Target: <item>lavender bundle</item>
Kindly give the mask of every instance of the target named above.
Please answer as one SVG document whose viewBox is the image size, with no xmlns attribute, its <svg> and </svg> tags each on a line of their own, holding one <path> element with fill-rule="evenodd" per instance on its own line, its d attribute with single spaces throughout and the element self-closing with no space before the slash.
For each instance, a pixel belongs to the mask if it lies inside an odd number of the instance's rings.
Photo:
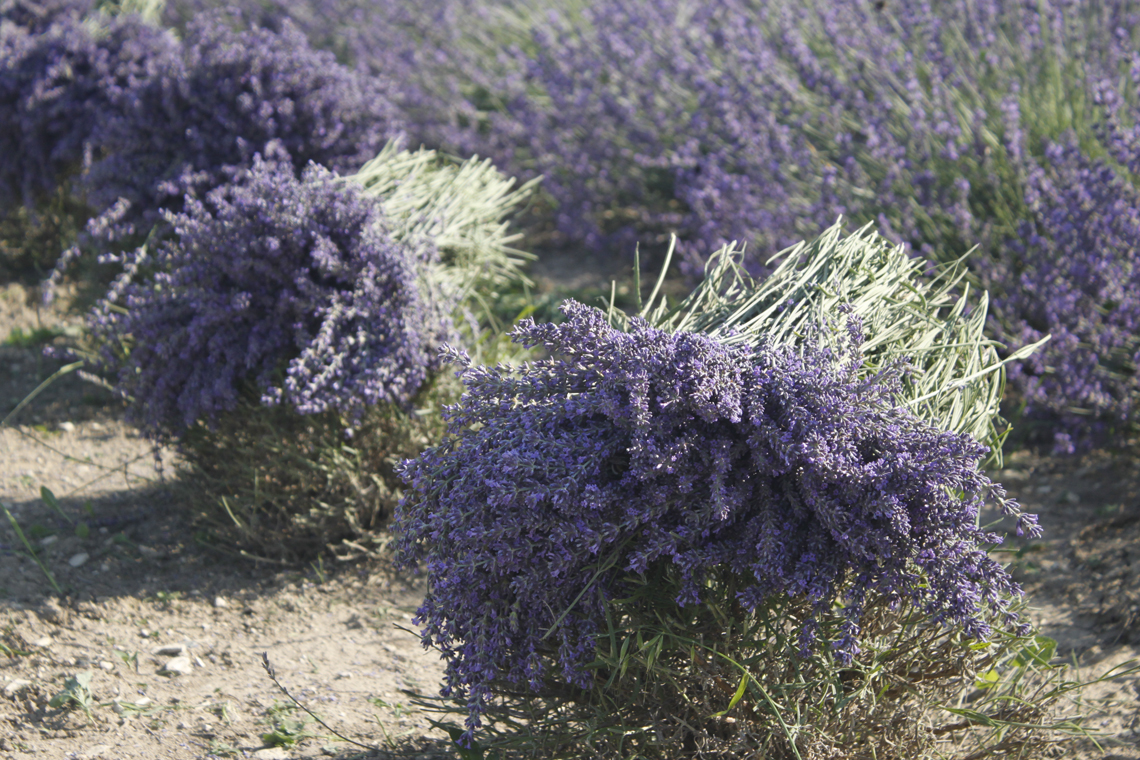
<svg viewBox="0 0 1140 760">
<path fill-rule="evenodd" d="M 355 553 L 373 546 L 400 493 L 394 464 L 419 452 L 442 432 L 435 410 L 451 386 L 435 383 L 439 344 L 465 338 L 456 323 L 492 285 L 507 284 L 522 276 L 518 265 L 528 256 L 514 249 L 505 218 L 528 194 L 483 161 L 451 162 L 429 151 L 407 152 L 392 142 L 358 174 L 344 178 L 312 163 L 298 178 L 290 153 L 272 141 L 248 170 L 229 170 L 231 180 L 198 199 L 187 195 L 182 213 L 165 212 L 168 236 L 117 257 L 125 269 L 89 315 L 98 361 L 128 403 L 128 415 L 152 440 L 178 443 L 197 475 L 195 488 L 226 499 L 217 516 L 248 548 L 296 558 L 347 540 Z"/>
<path fill-rule="evenodd" d="M 984 549 L 1002 538 L 978 526 L 979 511 L 990 501 L 1017 520 L 1016 531 L 1037 533 L 1036 523 L 978 469 L 988 450 L 970 435 L 937 425 L 931 418 L 953 407 L 952 392 L 929 408 L 899 362 L 882 362 L 883 346 L 863 323 L 890 331 L 897 323 L 860 317 L 853 305 L 841 305 L 841 325 L 808 322 L 789 328 L 835 287 L 865 307 L 860 295 L 880 284 L 853 268 L 820 273 L 846 242 L 871 260 L 892 250 L 872 236 L 844 240 L 834 230 L 789 255 L 799 297 L 757 319 L 756 300 L 707 316 L 702 332 L 668 329 L 700 318 L 691 308 L 718 295 L 727 304 L 743 295 L 726 288 L 735 262 L 728 256 L 687 304 L 670 312 L 651 303 L 621 331 L 604 312 L 567 301 L 565 325 L 519 324 L 512 339 L 548 351 L 552 358 L 518 367 L 476 367 L 458 351 L 448 353 L 465 385 L 464 396 L 447 414 L 451 438 L 402 466 L 410 490 L 396 513 L 401 563 L 426 565 L 432 587 L 419 613 L 424 643 L 440 649 L 448 663 L 443 696 L 466 702 L 466 743 L 474 740 L 485 719 L 533 722 L 546 750 L 555 753 L 585 739 L 599 757 L 616 748 L 606 735 L 667 755 L 693 743 L 712 752 L 766 749 L 796 757 L 798 744 L 783 721 L 805 704 L 830 716 L 803 734 L 826 744 L 828 730 L 850 722 L 834 700 L 861 701 L 885 684 L 869 672 L 890 636 L 907 628 L 884 611 L 903 609 L 921 621 L 929 651 L 951 658 L 965 640 L 987 641 L 997 631 L 1028 632 L 1009 606 L 1020 590 Z M 935 297 L 895 341 L 920 339 L 946 304 Z M 1000 384 L 1000 363 L 990 348 L 981 374 L 957 377 L 959 388 Z M 708 725 L 742 703 L 752 703 L 736 729 Z M 889 285 L 904 291 L 916 273 L 903 267 Z M 568 704 L 593 708 L 593 717 L 568 718 Z M 931 287 L 918 281 L 913 310 Z M 961 368 L 943 361 L 942 383 Z M 863 715 L 871 726 L 886 718 L 872 710 Z M 898 656 L 911 668 L 917 647 Z M 835 694 L 841 670 L 852 681 Z M 727 678 L 741 686 L 716 694 Z M 951 342 L 940 349 L 943 359 L 956 353 Z M 807 678 L 798 688 L 780 678 Z"/>
</svg>

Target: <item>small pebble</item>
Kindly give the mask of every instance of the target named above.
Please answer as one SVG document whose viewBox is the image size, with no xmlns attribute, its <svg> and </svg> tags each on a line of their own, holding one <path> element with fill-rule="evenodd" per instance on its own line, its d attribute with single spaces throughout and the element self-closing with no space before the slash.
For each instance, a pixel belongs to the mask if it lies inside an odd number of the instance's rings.
<svg viewBox="0 0 1140 760">
<path fill-rule="evenodd" d="M 176 657 L 184 655 L 186 651 L 186 646 L 179 644 L 160 645 L 151 650 L 151 655 L 158 655 Z"/>
<path fill-rule="evenodd" d="M 58 541 L 58 535 L 50 535 L 40 540 L 41 546 L 46 547 L 51 545 Z"/>
<path fill-rule="evenodd" d="M 213 601 L 213 606 L 216 608 L 222 608 L 227 607 L 228 603 L 225 598 L 220 596 L 216 596 Z"/>
<path fill-rule="evenodd" d="M 98 664 L 101 669 L 108 671 L 115 669 L 113 663 L 106 661 L 100 661 Z"/>
<path fill-rule="evenodd" d="M 81 552 L 76 554 L 69 559 L 69 565 L 74 568 L 77 568 L 86 563 L 89 558 L 88 552 Z"/>
<path fill-rule="evenodd" d="M 74 431 L 76 427 L 75 424 L 69 421 L 63 421 L 58 426 L 59 430 L 69 433 Z"/>
<path fill-rule="evenodd" d="M 52 645 L 53 641 L 50 637 L 44 636 L 32 642 L 32 645 L 37 648 L 48 648 Z"/>
</svg>

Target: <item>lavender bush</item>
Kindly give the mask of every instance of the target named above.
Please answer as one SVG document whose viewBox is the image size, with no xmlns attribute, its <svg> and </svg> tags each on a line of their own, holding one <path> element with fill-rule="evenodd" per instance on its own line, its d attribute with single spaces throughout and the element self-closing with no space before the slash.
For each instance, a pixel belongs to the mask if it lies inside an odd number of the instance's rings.
<svg viewBox="0 0 1140 760">
<path fill-rule="evenodd" d="M 74 228 L 81 228 L 87 215 L 82 199 L 72 194 L 72 181 L 86 163 L 101 155 L 94 134 L 115 103 L 124 93 L 146 81 L 176 51 L 174 38 L 129 15 L 95 22 L 82 20 L 76 13 L 62 13 L 37 18 L 45 23 L 25 26 L 0 21 L 0 124 L 0 205 L 7 208 L 2 222 L 6 239 L 12 241 L 3 254 L 8 267 L 16 271 L 29 268 L 48 270 L 74 237 Z"/>
<path fill-rule="evenodd" d="M 156 438 L 176 437 L 200 419 L 209 423 L 236 406 L 243 384 L 250 384 L 265 404 L 287 404 L 303 414 L 336 409 L 351 416 L 372 403 L 406 403 L 425 380 L 443 325 L 430 323 L 416 283 L 417 269 L 437 254 L 433 246 L 399 242 L 390 235 L 376 205 L 320 167 L 312 166 L 298 179 L 290 162 L 256 159 L 252 168 L 235 176 L 234 182 L 209 192 L 204 201 L 188 199 L 185 212 L 166 216 L 178 240 L 161 244 L 152 256 L 143 247 L 126 261 L 127 272 L 95 310 L 90 328 L 104 347 L 103 360 L 116 368 L 118 389 L 132 398 L 130 417 Z M 129 278 L 146 267 L 155 274 L 135 282 Z"/>
<path fill-rule="evenodd" d="M 438 438 L 438 406 L 449 396 L 451 384 L 433 379 L 438 345 L 445 339 L 486 343 L 471 312 L 490 287 L 520 279 L 519 265 L 528 255 L 509 246 L 516 239 L 503 219 L 530 194 L 533 186 L 517 188 L 485 161 L 452 161 L 429 151 L 407 152 L 394 141 L 355 175 L 344 178 L 312 163 L 298 179 L 290 156 L 274 142 L 250 169 L 233 171 L 233 180 L 198 199 L 188 196 L 182 213 L 165 212 L 170 235 L 115 257 L 124 270 L 88 317 L 99 361 L 128 403 L 128 416 L 156 441 L 177 441 L 205 492 L 225 497 L 224 513 L 244 544 L 269 553 L 297 557 L 350 537 L 356 547 L 372 544 L 399 495 L 394 465 Z"/>
<path fill-rule="evenodd" d="M 395 127 L 393 110 L 379 91 L 368 81 L 337 64 L 329 54 L 312 50 L 303 36 L 287 25 L 280 34 L 264 30 L 232 32 L 221 14 L 210 14 L 190 24 L 180 57 L 173 58 L 156 76 L 131 91 L 97 135 L 104 154 L 84 177 L 91 204 L 104 213 L 98 228 L 123 237 L 145 234 L 165 210 L 179 211 L 186 194 L 199 197 L 226 182 L 234 170 L 249 167 L 255 154 L 265 153 L 270 142 L 298 175 L 310 161 L 339 172 L 354 170 L 375 154 Z"/>
<path fill-rule="evenodd" d="M 1026 184 L 1032 219 L 1022 223 L 1018 237 L 1012 240 L 1004 257 L 996 262 L 981 262 L 984 276 L 995 292 L 995 334 L 1012 345 L 1033 341 L 1048 333 L 1053 336 L 1046 350 L 1015 366 L 1010 375 L 1029 419 L 1052 421 L 1055 449 L 1066 454 L 1099 442 L 1122 440 L 1135 429 L 1140 391 L 1136 372 L 1140 362 L 1140 248 L 1136 247 L 1140 236 L 1140 193 L 1107 159 L 1092 160 L 1071 138 L 1048 147 L 1046 167 L 1031 165 Z"/>
<path fill-rule="evenodd" d="M 396 513 L 402 563 L 426 562 L 432 588 L 420 612 L 425 645 L 437 646 L 449 661 L 444 695 L 466 699 L 469 741 L 498 696 L 530 692 L 588 701 L 618 677 L 597 669 L 604 650 L 619 660 L 614 631 L 645 649 L 654 606 L 629 605 L 643 593 L 678 606 L 684 642 L 703 641 L 684 621 L 709 605 L 738 621 L 765 615 L 784 599 L 803 604 L 789 616 L 798 657 L 829 652 L 841 668 L 860 658 L 863 609 L 881 602 L 911 605 L 925 619 L 985 640 L 995 619 L 999 627 L 1017 624 L 1007 605 L 1016 587 L 981 547 L 1000 538 L 976 527 L 979 508 L 992 497 L 1018 519 L 1018 530 L 1038 530 L 977 468 L 986 450 L 971 437 L 940 428 L 906 408 L 922 396 L 902 383 L 899 364 L 864 362 L 861 320 L 850 306 L 834 349 L 809 338 L 778 343 L 783 319 L 797 320 L 798 298 L 774 299 L 771 322 L 763 318 L 764 299 L 728 289 L 734 307 L 705 321 L 720 336 L 663 330 L 635 317 L 628 332 L 617 331 L 601 312 L 567 301 L 565 325 L 520 324 L 513 339 L 548 350 L 555 358 L 521 367 L 477 367 L 452 350 L 467 391 L 447 415 L 451 438 L 403 467 L 410 491 Z M 849 272 L 853 292 L 870 290 L 861 273 L 839 266 L 820 277 L 827 256 L 804 256 L 800 249 L 784 282 L 799 282 L 801 297 Z M 722 277 L 672 313 L 646 308 L 657 323 L 695 314 L 731 282 Z M 747 312 L 749 305 L 761 308 L 728 325 L 724 314 Z M 818 250 L 836 253 L 836 229 Z M 983 384 L 995 382 L 998 363 L 990 361 Z"/>
</svg>

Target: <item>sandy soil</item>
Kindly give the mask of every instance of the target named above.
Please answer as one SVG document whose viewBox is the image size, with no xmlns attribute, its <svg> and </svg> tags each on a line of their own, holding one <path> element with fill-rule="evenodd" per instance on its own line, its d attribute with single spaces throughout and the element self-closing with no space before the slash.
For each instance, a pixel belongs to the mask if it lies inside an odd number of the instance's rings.
<svg viewBox="0 0 1140 760">
<path fill-rule="evenodd" d="M 244 558 L 202 542 L 192 503 L 170 486 L 178 474 L 177 456 L 161 451 L 162 475 L 156 474 L 154 451 L 121 421 L 121 408 L 108 393 L 70 374 L 54 383 L 0 430 L 0 501 L 9 508 L 57 586 L 35 562 L 4 516 L 0 518 L 0 759 L 50 758 L 363 757 L 431 758 L 453 756 L 444 733 L 430 725 L 431 715 L 411 705 L 409 693 L 435 694 L 442 669 L 436 655 L 424 652 L 408 626 L 425 588 L 414 578 L 396 577 L 381 564 L 282 566 Z M 1028 590 L 1042 631 L 1059 640 L 1061 654 L 1079 658 L 1081 678 L 1089 679 L 1140 655 L 1140 455 L 1135 451 L 1056 460 L 1020 451 L 994 476 L 1040 517 L 1048 533 L 1013 559 L 1013 570 Z M 1069 746 L 1069 757 L 1140 758 L 1140 676 L 1094 686 L 1074 709 L 1108 736 L 1103 755 L 1088 743 Z M 0 420 L 59 366 L 36 347 L 0 346 Z M 36 313 L 33 294 L 11 284 L 0 290 L 0 337 L 45 326 L 66 327 L 70 319 Z M 267 677 L 261 655 L 267 652 L 281 682 L 341 734 L 376 750 L 349 745 L 296 709 Z M 540 269 L 538 278 L 565 280 L 589 268 Z M 40 499 L 43 486 L 60 498 L 58 512 Z M 51 704 L 69 685 L 72 698 Z"/>
</svg>

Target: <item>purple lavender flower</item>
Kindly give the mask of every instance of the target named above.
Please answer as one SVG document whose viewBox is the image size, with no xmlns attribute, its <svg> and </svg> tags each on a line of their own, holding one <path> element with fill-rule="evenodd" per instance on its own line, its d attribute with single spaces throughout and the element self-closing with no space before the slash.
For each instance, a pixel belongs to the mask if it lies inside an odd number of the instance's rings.
<svg viewBox="0 0 1140 760">
<path fill-rule="evenodd" d="M 606 604 L 629 594 L 623 576 L 672 566 L 684 581 L 678 603 L 700 604 L 705 577 L 726 570 L 740 578 L 738 600 L 750 612 L 775 593 L 808 600 L 820 616 L 842 601 L 845 624 L 832 646 L 842 662 L 858 652 L 860 614 L 870 594 L 908 599 L 937 622 L 959 626 L 970 636 L 983 639 L 991 633 L 985 617 L 995 612 L 1013 626 L 1006 599 L 1020 589 L 981 546 L 1001 539 L 976 528 L 977 511 L 988 498 L 1004 494 L 977 469 L 985 448 L 969 437 L 939 430 L 897 404 L 898 376 L 858 377 L 858 334 L 845 356 L 811 347 L 727 346 L 700 334 L 663 332 L 635 319 L 628 334 L 613 329 L 600 311 L 566 301 L 564 325 L 521 323 L 512 334 L 515 342 L 547 349 L 555 358 L 515 368 L 472 366 L 462 353 L 449 352 L 467 388 L 459 404 L 447 411 L 451 438 L 401 467 L 408 489 L 395 517 L 401 564 L 426 563 L 431 589 L 418 613 L 424 644 L 439 647 L 448 661 L 444 696 L 467 697 L 469 739 L 500 681 L 539 687 L 548 676 L 590 689 L 593 636 L 604 629 Z M 1037 531 L 1034 518 L 1006 502 L 1021 530 Z M 814 646 L 811 621 L 802 633 L 804 647 Z"/>
<path fill-rule="evenodd" d="M 94 0 L 0 0 L 0 22 L 8 22 L 35 34 L 45 31 L 52 24 L 67 18 L 77 19 L 85 17 L 92 11 L 95 5 Z"/>
<path fill-rule="evenodd" d="M 325 169 L 311 165 L 298 180 L 291 162 L 264 161 L 255 156 L 252 169 L 240 172 L 231 183 L 210 191 L 203 201 L 188 198 L 184 213 L 166 215 L 175 235 L 149 257 L 143 249 L 125 257 L 126 272 L 92 313 L 89 324 L 103 347 L 103 361 L 117 373 L 118 388 L 130 398 L 129 416 L 156 439 L 175 437 L 199 420 L 207 422 L 234 408 L 242 392 L 257 393 L 264 404 L 286 403 L 302 414 L 335 409 L 353 418 L 368 404 L 407 402 L 425 379 L 444 329 L 420 295 L 416 280 L 419 269 L 437 254 L 432 246 L 398 242 L 390 236 L 375 203 Z"/>
<path fill-rule="evenodd" d="M 1140 403 L 1140 253 L 1140 193 L 1105 160 L 1089 159 L 1071 136 L 1046 148 L 1044 166 L 1027 160 L 1026 200 L 1033 214 L 996 261 L 982 260 L 979 265 L 988 286 L 994 291 L 992 325 L 999 338 L 1014 346 L 1052 335 L 1044 350 L 1011 367 L 1009 381 L 1025 401 L 1027 418 L 1047 421 L 1055 432 L 1056 451 L 1064 453 L 1125 437 L 1136 422 Z"/>
<path fill-rule="evenodd" d="M 136 15 L 108 19 L 96 33 L 74 14 L 61 13 L 49 24 L 31 30 L 7 25 L 0 27 L 0 153 L 0 205 L 29 204 L 55 190 L 62 179 L 81 170 L 84 160 L 100 154 L 93 134 L 127 90 L 140 86 L 176 53 L 176 41 L 169 34 L 145 24 Z"/>
<path fill-rule="evenodd" d="M 264 153 L 272 141 L 279 156 L 286 157 L 298 175 L 310 161 L 340 172 L 353 170 L 375 154 L 394 127 L 394 112 L 380 91 L 368 80 L 339 65 L 330 54 L 313 50 L 301 34 L 286 23 L 280 35 L 266 30 L 231 32 L 221 14 L 208 14 L 190 25 L 181 57 L 169 61 L 159 74 L 124 95 L 113 117 L 104 121 L 97 137 L 106 157 L 96 161 L 84 180 L 93 206 L 101 212 L 112 208 L 121 197 L 132 205 L 109 220 L 112 235 L 144 234 L 165 210 L 180 210 L 185 194 L 200 196 L 225 182 L 235 169 L 250 167 L 254 154 Z"/>
</svg>

